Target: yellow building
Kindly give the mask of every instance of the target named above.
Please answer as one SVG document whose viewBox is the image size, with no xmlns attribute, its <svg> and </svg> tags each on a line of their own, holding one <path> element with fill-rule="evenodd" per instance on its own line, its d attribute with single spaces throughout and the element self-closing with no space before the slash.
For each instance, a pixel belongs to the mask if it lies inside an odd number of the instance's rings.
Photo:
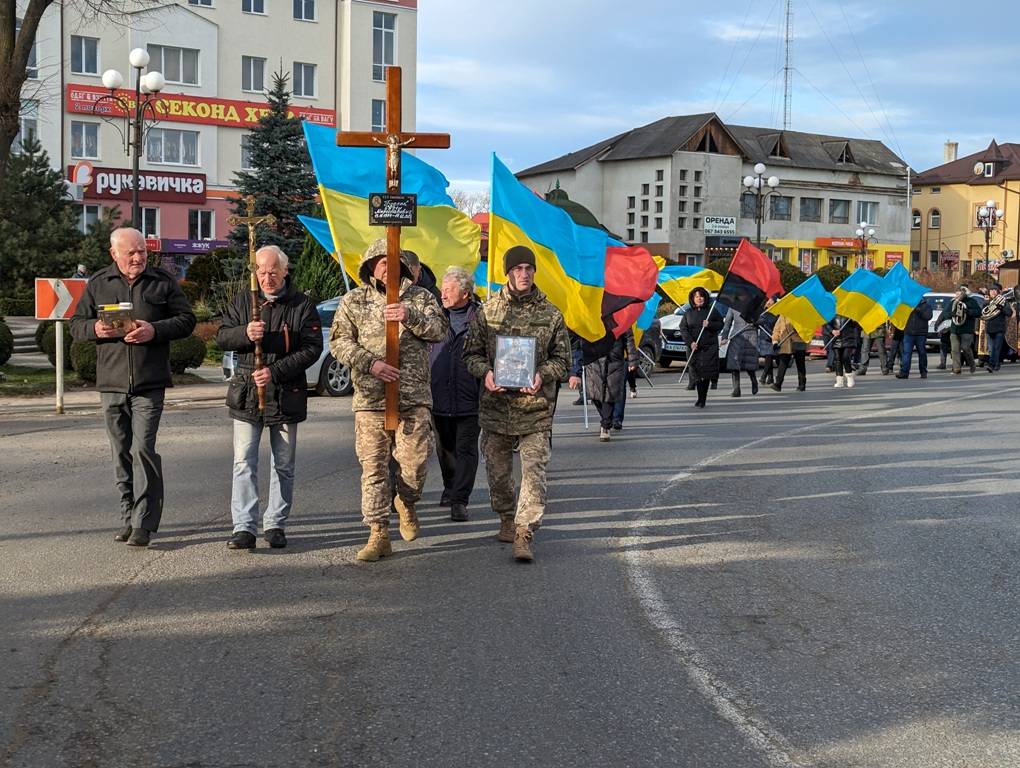
<svg viewBox="0 0 1020 768">
<path fill-rule="evenodd" d="M 1020 250 L 1020 144 L 999 145 L 993 140 L 985 150 L 960 158 L 956 157 L 956 143 L 946 142 L 946 163 L 919 174 L 913 181 L 911 236 L 911 252 L 915 264 L 933 271 L 943 270 L 962 278 L 985 270 L 986 253 L 990 269 L 994 275 L 1000 263 L 1013 259 Z M 981 209 L 990 210 L 984 221 L 989 226 L 982 226 Z M 1001 210 L 1003 215 L 999 218 L 995 209 Z"/>
</svg>

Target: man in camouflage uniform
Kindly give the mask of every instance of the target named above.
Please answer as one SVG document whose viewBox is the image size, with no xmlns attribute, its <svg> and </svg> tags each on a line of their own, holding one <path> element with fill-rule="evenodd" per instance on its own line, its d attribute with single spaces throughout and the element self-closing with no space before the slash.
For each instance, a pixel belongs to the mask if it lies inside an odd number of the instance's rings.
<svg viewBox="0 0 1020 768">
<path fill-rule="evenodd" d="M 343 297 L 334 318 L 329 343 L 331 354 L 351 369 L 354 387 L 356 453 L 362 465 L 362 515 L 371 532 L 367 545 L 357 553 L 357 560 L 375 561 L 392 553 L 388 531 L 391 499 L 399 514 L 401 538 L 412 542 L 420 533 L 415 507 L 424 486 L 428 457 L 432 453 L 430 343 L 445 339 L 449 323 L 432 293 L 413 284 L 405 259 L 401 259 L 400 302 L 386 305 L 386 240 L 378 239 L 365 252 L 358 274 L 363 284 Z M 385 382 L 399 381 L 399 419 L 396 431 L 385 430 Z M 400 369 L 385 362 L 386 320 L 400 321 Z M 388 468 L 391 456 L 399 466 L 394 497 Z"/>
<path fill-rule="evenodd" d="M 465 342 L 463 359 L 468 371 L 484 383 L 479 416 L 482 431 L 481 448 L 485 458 L 491 505 L 502 521 L 497 539 L 513 544 L 513 558 L 522 561 L 532 561 L 532 532 L 540 526 L 546 503 L 546 467 L 551 455 L 551 429 L 558 383 L 566 375 L 570 362 L 570 344 L 562 315 L 534 285 L 535 257 L 531 249 L 516 245 L 504 254 L 504 270 L 507 276 L 506 285 L 480 308 L 473 321 Z M 535 337 L 535 376 L 532 387 L 508 391 L 495 385 L 493 373 L 497 336 Z M 515 441 L 519 441 L 522 481 L 515 512 L 515 492 L 513 472 L 513 449 Z"/>
</svg>

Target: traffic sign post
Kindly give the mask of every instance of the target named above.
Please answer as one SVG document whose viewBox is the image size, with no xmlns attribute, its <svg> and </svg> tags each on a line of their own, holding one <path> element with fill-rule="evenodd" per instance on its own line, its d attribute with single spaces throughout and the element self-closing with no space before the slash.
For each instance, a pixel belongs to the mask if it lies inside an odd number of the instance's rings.
<svg viewBox="0 0 1020 768">
<path fill-rule="evenodd" d="M 63 321 L 74 314 L 78 302 L 84 293 L 88 281 L 84 279 L 35 278 L 35 320 L 55 320 L 56 394 L 56 414 L 63 414 L 64 376 L 64 364 Z"/>
</svg>

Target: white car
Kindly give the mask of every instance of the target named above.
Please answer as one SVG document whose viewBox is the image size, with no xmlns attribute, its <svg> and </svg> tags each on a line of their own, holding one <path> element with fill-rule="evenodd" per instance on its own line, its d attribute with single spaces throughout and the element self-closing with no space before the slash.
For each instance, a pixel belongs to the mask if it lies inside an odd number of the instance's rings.
<svg viewBox="0 0 1020 768">
<path fill-rule="evenodd" d="M 334 358 L 328 348 L 328 339 L 334 316 L 341 297 L 335 297 L 317 305 L 316 309 L 320 317 L 323 337 L 323 351 L 318 360 L 306 370 L 306 380 L 309 387 L 315 389 L 319 394 L 336 397 L 350 394 L 353 390 L 353 383 L 349 369 Z M 229 351 L 224 353 L 222 365 L 224 380 L 232 377 L 236 363 L 236 353 Z"/>
</svg>

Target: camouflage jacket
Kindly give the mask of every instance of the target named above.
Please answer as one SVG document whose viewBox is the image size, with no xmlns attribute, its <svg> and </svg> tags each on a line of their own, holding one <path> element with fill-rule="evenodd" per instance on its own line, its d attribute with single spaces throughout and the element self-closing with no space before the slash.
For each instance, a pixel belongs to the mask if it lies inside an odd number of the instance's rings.
<svg viewBox="0 0 1020 768">
<path fill-rule="evenodd" d="M 329 338 L 329 348 L 335 358 L 350 367 L 354 385 L 353 411 L 376 411 L 385 409 L 385 384 L 370 373 L 371 365 L 378 360 L 385 360 L 386 333 L 383 311 L 386 304 L 385 295 L 369 283 L 352 290 L 341 301 L 335 315 Z M 431 408 L 432 404 L 429 352 L 430 343 L 445 339 L 449 322 L 430 291 L 413 285 L 406 278 L 401 281 L 400 297 L 408 312 L 407 318 L 400 326 L 400 411 L 419 405 Z"/>
<path fill-rule="evenodd" d="M 525 296 L 514 297 L 505 286 L 482 306 L 471 323 L 465 343 L 463 358 L 468 372 L 482 380 L 493 367 L 497 335 L 536 337 L 536 372 L 542 377 L 542 390 L 533 396 L 520 391 L 490 392 L 483 385 L 479 417 L 480 426 L 488 431 L 510 435 L 522 435 L 551 429 L 558 385 L 568 371 L 571 357 L 569 340 L 562 315 L 537 288 Z"/>
</svg>

